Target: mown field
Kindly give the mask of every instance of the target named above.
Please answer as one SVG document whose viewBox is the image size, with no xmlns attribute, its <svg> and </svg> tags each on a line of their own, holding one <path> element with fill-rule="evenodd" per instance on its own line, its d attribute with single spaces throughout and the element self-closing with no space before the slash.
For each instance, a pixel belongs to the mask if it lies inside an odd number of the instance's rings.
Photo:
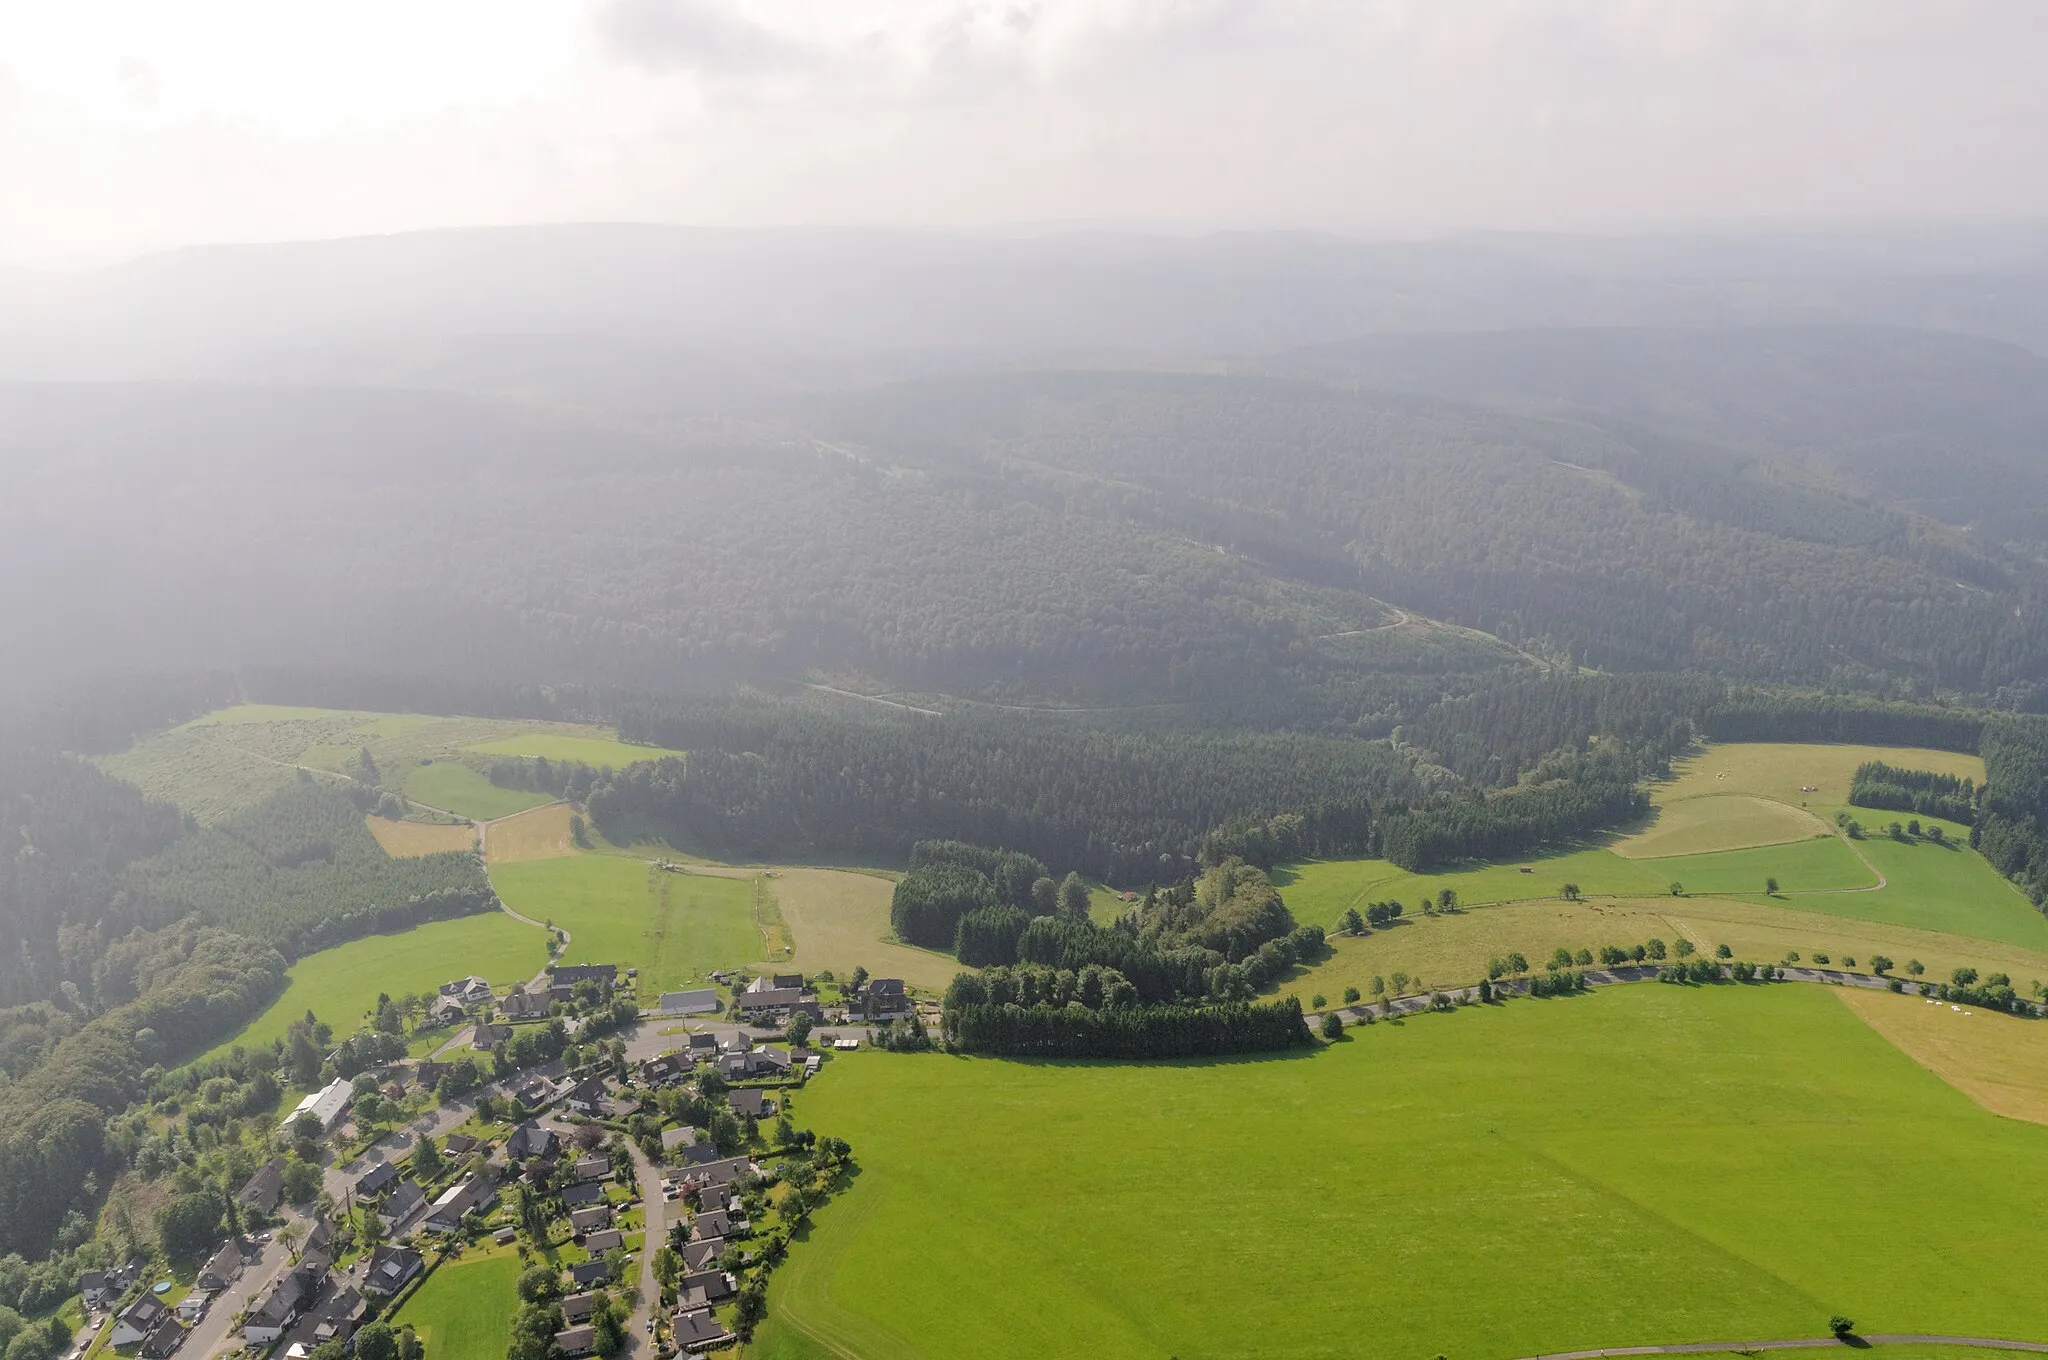
<svg viewBox="0 0 2048 1360">
<path fill-rule="evenodd" d="M 805 867 L 777 867 L 766 881 L 796 948 L 788 965 L 811 974 L 828 969 L 843 978 L 856 966 L 867 968 L 871 975 L 901 977 L 912 986 L 940 992 L 962 968 L 952 956 L 890 941 L 890 906 L 895 880 L 878 874 Z"/>
<path fill-rule="evenodd" d="M 2048 1189 L 2030 1172 L 2048 1152 L 2048 1129 L 1992 1116 L 1887 1042 L 1823 987 L 1796 986 L 1690 989 L 1645 984 L 1563 1001 L 1523 1001 L 1353 1030 L 1341 1044 L 1302 1056 L 1170 1065 L 1054 1064 L 866 1053 L 836 1063 L 796 1100 L 796 1121 L 850 1139 L 862 1169 L 852 1189 L 823 1211 L 770 1290 L 770 1327 L 753 1354 L 777 1357 L 1202 1357 L 1519 1356 L 1580 1348 L 1821 1335 L 1837 1311 L 1868 1331 L 2048 1338 L 2048 1299 L 2031 1287 L 2027 1253 L 2013 1249 L 2048 1209 Z M 1932 1209 L 1969 1230 L 1928 1230 L 1916 1216 Z"/>
<path fill-rule="evenodd" d="M 766 945 L 755 915 L 756 890 L 752 879 L 663 872 L 640 859 L 608 854 L 577 854 L 493 864 L 490 878 L 504 903 L 534 920 L 551 921 L 569 931 L 572 939 L 562 962 L 613 962 L 639 969 L 643 996 L 703 981 L 711 971 L 760 961 Z"/>
<path fill-rule="evenodd" d="M 2048 1125 L 2048 1025 L 2012 1016 L 1888 993 L 1843 987 L 1835 995 L 1896 1046 L 1994 1114 Z"/>
<path fill-rule="evenodd" d="M 373 815 L 365 818 L 365 825 L 386 853 L 396 858 L 421 857 L 434 854 L 473 850 L 476 846 L 476 830 L 467 824 L 393 820 Z"/>
<path fill-rule="evenodd" d="M 440 983 L 474 973 L 488 978 L 500 991 L 535 974 L 547 961 L 545 934 L 498 911 L 446 921 L 431 922 L 399 934 L 371 936 L 306 956 L 291 966 L 287 988 L 266 1011 L 206 1055 L 221 1054 L 236 1045 L 252 1046 L 276 1039 L 309 1010 L 332 1026 L 338 1039 L 355 1031 L 380 994 L 432 993 Z"/>
<path fill-rule="evenodd" d="M 679 753 L 620 742 L 613 729 L 580 724 L 250 705 L 215 712 L 139 742 L 128 751 L 101 759 L 104 769 L 212 823 L 252 806 L 298 777 L 299 767 L 329 777 L 354 770 L 365 749 L 379 768 L 383 785 L 429 806 L 480 819 L 506 815 L 547 799 L 493 787 L 481 774 L 493 756 L 525 755 L 617 766 Z"/>
<path fill-rule="evenodd" d="M 503 1360 L 510 1338 L 510 1323 L 519 1303 L 516 1287 L 523 1262 L 508 1248 L 443 1264 L 402 1307 L 393 1322 L 413 1325 L 431 1360 Z"/>
</svg>

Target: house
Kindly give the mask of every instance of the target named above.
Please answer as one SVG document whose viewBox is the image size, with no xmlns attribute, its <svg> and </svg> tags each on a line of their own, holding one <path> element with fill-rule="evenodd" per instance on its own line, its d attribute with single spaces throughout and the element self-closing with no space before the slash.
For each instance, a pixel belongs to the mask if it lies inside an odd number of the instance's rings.
<svg viewBox="0 0 2048 1360">
<path fill-rule="evenodd" d="M 805 981 L 800 974 L 773 974 L 755 978 L 749 983 L 744 994 L 752 994 L 769 991 L 802 991 Z"/>
<path fill-rule="evenodd" d="M 688 1036 L 685 1051 L 693 1063 L 705 1060 L 716 1056 L 719 1046 L 717 1036 L 707 1033 L 693 1033 Z"/>
<path fill-rule="evenodd" d="M 354 1286 L 344 1286 L 318 1308 L 318 1319 L 313 1329 L 313 1338 L 316 1344 L 332 1341 L 347 1342 L 359 1327 L 368 1311 L 368 1304 Z"/>
<path fill-rule="evenodd" d="M 912 1009 L 903 980 L 891 978 L 871 978 L 860 997 L 863 1016 L 870 1021 L 888 1020 L 910 1015 Z"/>
<path fill-rule="evenodd" d="M 414 1067 L 414 1082 L 421 1090 L 430 1090 L 438 1086 L 442 1080 L 452 1069 L 452 1064 L 432 1061 L 422 1061 Z"/>
<path fill-rule="evenodd" d="M 608 1262 L 598 1259 L 578 1263 L 570 1267 L 569 1272 L 572 1283 L 579 1289 L 589 1288 L 607 1282 L 610 1277 L 610 1268 Z"/>
<path fill-rule="evenodd" d="M 573 1165 L 572 1172 L 578 1182 L 602 1180 L 610 1176 L 612 1169 L 610 1159 L 600 1155 L 580 1157 Z"/>
<path fill-rule="evenodd" d="M 608 1204 L 593 1206 L 573 1211 L 570 1215 L 573 1234 L 577 1236 L 609 1227 L 612 1222 L 612 1210 Z"/>
<path fill-rule="evenodd" d="M 735 1116 L 759 1120 L 774 1112 L 774 1103 L 763 1091 L 754 1088 L 732 1089 L 728 1097 L 730 1107 Z"/>
<path fill-rule="evenodd" d="M 596 1333 L 594 1327 L 587 1325 L 568 1327 L 556 1333 L 553 1337 L 556 1353 L 567 1360 L 592 1353 L 595 1347 Z"/>
<path fill-rule="evenodd" d="M 751 1056 L 750 1068 L 753 1074 L 759 1076 L 785 1076 L 789 1073 L 792 1063 L 791 1055 L 784 1049 L 764 1048 L 755 1051 Z"/>
<path fill-rule="evenodd" d="M 456 1231 L 466 1215 L 487 1205 L 496 1193 L 487 1172 L 466 1178 L 442 1193 L 434 1202 L 425 1221 L 425 1226 L 432 1231 L 446 1233 Z"/>
<path fill-rule="evenodd" d="M 502 1044 L 509 1042 L 512 1037 L 512 1028 L 507 1024 L 478 1023 L 474 1028 L 472 1047 L 479 1051 L 488 1051 Z"/>
<path fill-rule="evenodd" d="M 560 1304 L 565 1320 L 572 1325 L 587 1322 L 596 1310 L 597 1295 L 593 1290 L 571 1294 L 563 1298 Z"/>
<path fill-rule="evenodd" d="M 119 1294 L 119 1289 L 113 1286 L 109 1272 L 93 1270 L 81 1273 L 78 1287 L 82 1302 L 87 1312 L 95 1312 L 106 1308 Z"/>
<path fill-rule="evenodd" d="M 561 1192 L 561 1197 L 565 1206 L 572 1210 L 606 1202 L 602 1183 L 589 1182 L 570 1186 Z"/>
<path fill-rule="evenodd" d="M 380 1162 L 358 1177 L 354 1185 L 356 1195 L 362 1199 L 381 1195 L 387 1187 L 395 1183 L 401 1177 L 398 1168 L 390 1162 Z"/>
<path fill-rule="evenodd" d="M 603 1113 L 607 1091 L 603 1078 L 593 1076 L 585 1079 L 570 1089 L 566 1098 L 566 1104 L 569 1110 L 577 1114 L 588 1115 Z"/>
<path fill-rule="evenodd" d="M 203 1292 L 195 1288 L 184 1297 L 175 1308 L 176 1318 L 188 1328 L 203 1318 L 213 1296 L 213 1292 Z"/>
<path fill-rule="evenodd" d="M 218 1292 L 230 1286 L 242 1273 L 244 1261 L 240 1245 L 231 1239 L 223 1243 L 200 1270 L 195 1278 L 194 1289 L 207 1292 Z"/>
<path fill-rule="evenodd" d="M 506 1154 L 514 1159 L 523 1160 L 551 1155 L 558 1148 L 558 1139 L 554 1133 L 529 1120 L 518 1126 L 506 1141 Z"/>
<path fill-rule="evenodd" d="M 642 1064 L 640 1074 L 642 1082 L 651 1087 L 663 1087 L 673 1084 L 687 1076 L 693 1067 L 693 1060 L 679 1053 L 671 1053 L 650 1060 Z"/>
<path fill-rule="evenodd" d="M 672 1165 L 698 1165 L 717 1159 L 717 1150 L 701 1130 L 685 1127 L 663 1130 L 662 1137 L 664 1160 Z"/>
<path fill-rule="evenodd" d="M 527 1109 L 538 1110 L 552 1101 L 557 1093 L 555 1085 L 542 1077 L 534 1077 L 517 1088 L 514 1095 L 519 1104 Z"/>
<path fill-rule="evenodd" d="M 261 1302 L 246 1316 L 242 1331 L 245 1343 L 255 1345 L 275 1341 L 298 1320 L 304 1309 L 318 1296 L 330 1268 L 326 1256 L 308 1252 L 297 1267 L 281 1276 Z"/>
<path fill-rule="evenodd" d="M 686 1312 L 679 1311 L 671 1319 L 671 1332 L 677 1346 L 688 1352 L 701 1352 L 723 1346 L 735 1338 L 715 1317 L 708 1309 L 697 1309 Z"/>
<path fill-rule="evenodd" d="M 495 998 L 488 981 L 478 976 L 472 975 L 461 980 L 440 984 L 439 995 L 442 1000 L 451 1000 L 464 1007 L 488 1004 Z"/>
<path fill-rule="evenodd" d="M 302 1256 L 327 1255 L 330 1251 L 333 1233 L 331 1224 L 324 1218 L 315 1220 L 300 1248 Z"/>
<path fill-rule="evenodd" d="M 169 1360 L 186 1338 L 186 1329 L 176 1318 L 167 1312 L 147 1336 L 143 1338 L 137 1353 L 141 1360 Z"/>
<path fill-rule="evenodd" d="M 499 1008 L 506 1017 L 513 1020 L 545 1018 L 550 1014 L 552 1000 L 545 992 L 530 993 L 516 989 L 499 1003 Z"/>
<path fill-rule="evenodd" d="M 678 1311 L 695 1311 L 712 1307 L 730 1300 L 738 1291 L 733 1277 L 726 1272 L 709 1271 L 683 1276 L 677 1286 Z"/>
<path fill-rule="evenodd" d="M 116 1315 L 111 1331 L 110 1344 L 119 1347 L 138 1344 L 151 1334 L 168 1315 L 169 1311 L 156 1295 L 145 1293 Z"/>
<path fill-rule="evenodd" d="M 584 981 L 594 981 L 606 987 L 613 985 L 617 974 L 617 966 L 609 963 L 584 965 L 550 965 L 547 969 L 552 984 L 572 987 Z"/>
<path fill-rule="evenodd" d="M 702 1187 L 722 1188 L 745 1176 L 758 1176 L 759 1167 L 749 1157 L 739 1156 L 705 1163 L 689 1172 L 688 1180 Z"/>
<path fill-rule="evenodd" d="M 415 1180 L 407 1179 L 399 1182 L 384 1198 L 377 1210 L 377 1217 L 387 1233 L 396 1231 L 418 1213 L 427 1202 L 422 1188 Z"/>
<path fill-rule="evenodd" d="M 275 1212 L 282 1197 L 282 1182 L 284 1163 L 283 1158 L 274 1158 L 262 1166 L 239 1191 L 237 1198 L 239 1203 L 264 1215 Z"/>
<path fill-rule="evenodd" d="M 721 1007 L 716 989 L 692 989 L 661 994 L 656 1010 L 661 1015 L 695 1015 L 716 1013 Z"/>
<path fill-rule="evenodd" d="M 461 1003 L 453 997 L 441 997 L 434 1002 L 429 1012 L 430 1023 L 435 1026 L 449 1026 L 460 1023 L 465 1017 L 466 1013 Z"/>
<path fill-rule="evenodd" d="M 692 1227 L 691 1238 L 696 1241 L 727 1238 L 733 1235 L 733 1224 L 729 1215 L 722 1210 L 712 1209 L 697 1215 Z"/>
<path fill-rule="evenodd" d="M 809 1014 L 814 1020 L 822 1018 L 822 1012 L 813 996 L 799 988 L 777 988 L 741 993 L 735 1000 L 735 1008 L 741 1016 L 752 1022 L 800 1011 Z"/>
<path fill-rule="evenodd" d="M 406 1247 L 387 1244 L 378 1247 L 371 1255 L 363 1277 L 362 1288 L 369 1292 L 388 1296 L 394 1294 L 423 1270 L 423 1259 L 419 1253 Z"/>
<path fill-rule="evenodd" d="M 614 1227 L 587 1234 L 583 1244 L 586 1250 L 594 1256 L 623 1247 L 623 1237 L 620 1231 Z"/>
<path fill-rule="evenodd" d="M 680 1254 L 687 1270 L 701 1271 L 713 1266 L 724 1251 L 728 1241 L 722 1237 L 713 1237 L 687 1243 Z"/>
<path fill-rule="evenodd" d="M 481 1141 L 473 1136 L 461 1134 L 448 1134 L 442 1144 L 443 1152 L 449 1157 L 459 1157 L 466 1156 L 481 1146 Z"/>
<path fill-rule="evenodd" d="M 349 1081 L 338 1078 L 319 1091 L 305 1096 L 292 1111 L 280 1122 L 279 1129 L 288 1133 L 300 1115 L 311 1114 L 318 1123 L 321 1133 L 329 1133 L 339 1124 L 353 1098 L 353 1088 Z"/>
</svg>

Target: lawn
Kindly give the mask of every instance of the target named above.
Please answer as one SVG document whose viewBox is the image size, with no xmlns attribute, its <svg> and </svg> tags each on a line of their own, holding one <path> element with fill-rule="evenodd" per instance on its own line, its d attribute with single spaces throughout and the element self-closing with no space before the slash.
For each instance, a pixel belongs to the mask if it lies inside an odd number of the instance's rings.
<svg viewBox="0 0 2048 1360">
<path fill-rule="evenodd" d="M 503 1360 L 509 1341 L 510 1321 L 518 1306 L 517 1284 L 522 1261 L 508 1250 L 449 1262 L 438 1268 L 405 1304 L 393 1321 L 413 1325 L 432 1360 Z"/>
<path fill-rule="evenodd" d="M 442 809 L 464 817 L 485 821 L 512 815 L 553 801 L 546 795 L 528 790 L 506 788 L 493 784 L 482 773 L 454 761 L 438 760 L 430 764 L 415 766 L 406 772 L 403 787 L 404 796 L 429 807 Z"/>
<path fill-rule="evenodd" d="M 552 762 L 580 763 L 603 768 L 623 768 L 632 764 L 670 757 L 681 757 L 684 753 L 665 748 L 632 744 L 608 737 L 567 735 L 556 733 L 533 733 L 469 746 L 465 750 L 485 755 L 544 758 Z"/>
<path fill-rule="evenodd" d="M 2012 1249 L 2048 1211 L 2048 1189 L 2031 1172 L 2048 1153 L 2048 1129 L 1993 1117 L 1893 1047 L 1821 987 L 1687 989 L 1646 985 L 1553 1002 L 1520 1001 L 1352 1031 L 1344 1043 L 1303 1056 L 1174 1065 L 1056 1064 L 868 1053 L 837 1063 L 796 1100 L 799 1123 L 849 1139 L 862 1169 L 773 1281 L 769 1356 L 1120 1357 L 1513 1357 L 1580 1348 L 1820 1335 L 1836 1311 L 1870 1331 L 2048 1338 L 2048 1298 L 2032 1288 L 2028 1255 Z M 1934 1205 L 1967 1221 L 1968 1231 L 1924 1231 L 1882 1215 Z"/>
<path fill-rule="evenodd" d="M 573 940 L 562 962 L 612 962 L 639 969 L 643 996 L 705 980 L 711 970 L 745 965 L 760 960 L 764 942 L 755 918 L 754 878 L 668 873 L 637 859 L 603 853 L 573 855 L 492 865 L 492 885 L 510 907 L 534 919 L 551 921 L 569 931 Z"/>
<path fill-rule="evenodd" d="M 501 989 L 535 974 L 547 960 L 544 933 L 499 911 L 427 924 L 398 934 L 371 936 L 303 957 L 290 967 L 288 987 L 268 1009 L 206 1056 L 223 1053 L 235 1045 L 254 1046 L 282 1036 L 293 1022 L 309 1010 L 334 1028 L 337 1039 L 351 1034 L 382 992 L 395 996 L 432 992 L 444 981 L 474 973 L 483 976 Z"/>
</svg>

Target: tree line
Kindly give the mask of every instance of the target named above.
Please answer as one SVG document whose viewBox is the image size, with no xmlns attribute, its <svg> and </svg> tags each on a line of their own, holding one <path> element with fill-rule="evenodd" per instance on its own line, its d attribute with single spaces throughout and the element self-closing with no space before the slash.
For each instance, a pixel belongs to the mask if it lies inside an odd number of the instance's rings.
<svg viewBox="0 0 2048 1360">
<path fill-rule="evenodd" d="M 1008 1056 L 1047 1058 L 1107 1058 L 1156 1060 L 1239 1053 L 1282 1051 L 1314 1042 L 1297 999 L 1289 998 L 1266 1004 L 1237 1003 L 1211 1006 L 1172 1004 L 1091 1010 L 1079 1006 L 964 1004 L 946 1009 L 943 1024 L 948 1044 L 960 1051 Z"/>
<path fill-rule="evenodd" d="M 1976 787 L 1973 779 L 1919 770 L 1903 769 L 1873 760 L 1859 765 L 1852 778 L 1849 800 L 1855 806 L 1930 815 L 1965 824 L 1974 823 L 1976 816 Z"/>
</svg>

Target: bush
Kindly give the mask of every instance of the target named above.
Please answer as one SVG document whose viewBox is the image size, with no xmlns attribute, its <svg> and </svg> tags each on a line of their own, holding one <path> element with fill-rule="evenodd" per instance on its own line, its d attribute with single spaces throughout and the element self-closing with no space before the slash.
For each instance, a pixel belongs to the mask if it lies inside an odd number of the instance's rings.
<svg viewBox="0 0 2048 1360">
<path fill-rule="evenodd" d="M 1342 1018 L 1335 1012 L 1330 1012 L 1322 1016 L 1320 1024 L 1323 1039 L 1334 1042 L 1341 1037 L 1343 1030 Z"/>
</svg>

